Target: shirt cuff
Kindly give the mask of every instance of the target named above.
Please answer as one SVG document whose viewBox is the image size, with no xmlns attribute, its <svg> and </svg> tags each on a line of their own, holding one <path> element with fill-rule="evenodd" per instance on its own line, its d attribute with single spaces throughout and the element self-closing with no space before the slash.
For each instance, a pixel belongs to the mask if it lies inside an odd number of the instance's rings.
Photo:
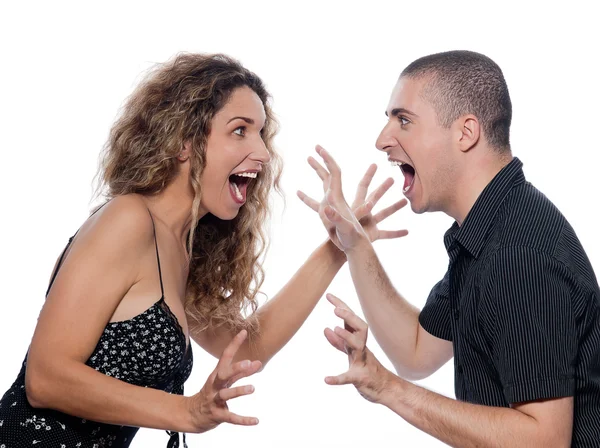
<svg viewBox="0 0 600 448">
<path fill-rule="evenodd" d="M 419 323 L 427 332 L 438 338 L 443 339 L 448 341 L 452 341 L 452 335 L 450 326 L 448 322 L 449 316 L 447 315 L 440 315 L 439 311 L 435 312 L 433 307 L 429 308 L 425 307 L 419 315 Z M 440 308 L 436 309 L 440 311 Z"/>
<path fill-rule="evenodd" d="M 548 399 L 574 396 L 575 390 L 575 382 L 574 378 L 563 377 L 561 378 L 547 378 L 535 379 L 530 381 L 514 383 L 507 385 L 504 389 L 504 393 L 506 398 L 509 403 L 517 403 L 526 402 L 543 399 Z"/>
</svg>

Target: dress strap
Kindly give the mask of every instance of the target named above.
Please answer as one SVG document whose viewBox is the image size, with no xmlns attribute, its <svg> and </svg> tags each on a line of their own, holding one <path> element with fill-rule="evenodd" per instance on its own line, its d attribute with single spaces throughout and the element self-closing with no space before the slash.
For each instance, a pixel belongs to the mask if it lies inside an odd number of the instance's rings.
<svg viewBox="0 0 600 448">
<path fill-rule="evenodd" d="M 161 289 L 161 298 L 164 298 L 164 288 L 163 284 L 161 266 L 160 262 L 159 251 L 157 241 L 155 225 L 153 217 L 149 209 L 148 212 L 152 221 L 153 226 L 154 240 L 155 244 L 157 261 L 159 277 Z"/>
</svg>

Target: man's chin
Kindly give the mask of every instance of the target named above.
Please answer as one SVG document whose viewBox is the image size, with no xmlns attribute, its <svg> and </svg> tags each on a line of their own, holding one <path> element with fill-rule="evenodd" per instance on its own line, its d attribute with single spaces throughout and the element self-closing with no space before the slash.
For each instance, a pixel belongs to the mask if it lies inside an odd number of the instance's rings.
<svg viewBox="0 0 600 448">
<path fill-rule="evenodd" d="M 412 211 L 416 214 L 422 214 L 426 212 L 428 210 L 424 206 L 416 201 L 412 200 L 408 200 Z"/>
</svg>

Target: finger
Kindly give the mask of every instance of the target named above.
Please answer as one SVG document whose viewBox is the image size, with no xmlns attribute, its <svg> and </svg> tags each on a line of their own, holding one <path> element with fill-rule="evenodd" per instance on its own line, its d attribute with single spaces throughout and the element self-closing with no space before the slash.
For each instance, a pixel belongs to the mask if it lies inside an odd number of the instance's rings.
<svg viewBox="0 0 600 448">
<path fill-rule="evenodd" d="M 313 168 L 322 181 L 326 182 L 327 181 L 329 177 L 329 173 L 317 160 L 312 157 L 308 157 L 308 161 L 309 165 Z"/>
<path fill-rule="evenodd" d="M 319 209 L 320 203 L 308 196 L 304 193 L 301 191 L 297 191 L 297 196 L 309 207 L 318 213 Z"/>
<path fill-rule="evenodd" d="M 330 344 L 335 348 L 344 353 L 347 353 L 345 344 L 344 343 L 343 339 L 336 335 L 334 331 L 328 328 L 326 328 L 324 332 L 325 336 Z"/>
<path fill-rule="evenodd" d="M 350 309 L 350 308 L 347 304 L 337 297 L 335 295 L 328 293 L 326 296 L 327 300 L 335 306 L 341 308 Z"/>
<path fill-rule="evenodd" d="M 369 214 L 372 210 L 375 204 L 370 201 L 363 204 L 359 207 L 354 210 L 354 212 L 356 219 L 360 221 L 363 218 Z"/>
<path fill-rule="evenodd" d="M 325 378 L 325 382 L 330 385 L 337 385 L 354 384 L 356 380 L 354 373 L 350 371 L 344 373 L 337 376 L 329 376 Z"/>
<path fill-rule="evenodd" d="M 219 388 L 223 388 L 231 386 L 236 381 L 242 378 L 250 376 L 258 371 L 261 366 L 260 362 L 252 362 L 248 360 L 244 360 L 230 365 L 221 366 L 217 372 L 215 383 L 215 387 Z"/>
<path fill-rule="evenodd" d="M 358 351 L 362 351 L 365 345 L 365 341 L 361 333 L 355 333 L 351 332 L 346 329 L 336 326 L 334 330 L 335 334 L 345 341 L 347 346 L 354 350 Z"/>
<path fill-rule="evenodd" d="M 403 237 L 409 234 L 408 230 L 403 229 L 405 230 L 385 231 L 379 231 L 378 238 L 379 239 L 393 239 Z"/>
<path fill-rule="evenodd" d="M 367 170 L 365 174 L 359 183 L 357 187 L 356 195 L 355 199 L 355 203 L 359 203 L 364 202 L 368 191 L 368 189 L 377 170 L 377 165 L 371 164 Z"/>
<path fill-rule="evenodd" d="M 381 198 L 391 187 L 394 183 L 394 178 L 388 178 L 376 189 L 368 196 L 367 200 L 377 204 Z"/>
<path fill-rule="evenodd" d="M 396 212 L 405 207 L 407 203 L 407 199 L 403 199 L 385 208 L 374 215 L 374 219 L 376 223 L 379 223 Z"/>
<path fill-rule="evenodd" d="M 252 417 L 241 416 L 230 411 L 225 409 L 218 409 L 214 411 L 214 418 L 219 422 L 245 426 L 250 426 L 257 425 L 259 422 L 258 418 Z"/>
<path fill-rule="evenodd" d="M 344 320 L 344 322 L 350 325 L 350 327 L 357 331 L 364 332 L 368 331 L 368 327 L 367 323 L 350 310 L 346 308 L 336 307 L 333 312 L 339 317 Z"/>
<path fill-rule="evenodd" d="M 253 375 L 258 372 L 259 372 L 262 367 L 262 363 L 260 361 L 256 360 L 251 362 L 251 366 L 245 370 L 231 377 L 227 383 L 229 387 L 234 384 L 241 379 Z"/>
<path fill-rule="evenodd" d="M 232 340 L 227 346 L 223 352 L 219 361 L 217 365 L 217 369 L 225 365 L 229 365 L 233 359 L 235 355 L 243 343 L 247 336 L 247 330 L 241 330 Z"/>
<path fill-rule="evenodd" d="M 325 149 L 318 145 L 317 148 L 317 152 L 322 158 L 324 162 L 326 167 L 330 174 L 330 187 L 334 187 L 341 195 L 342 190 L 341 181 L 341 170 L 340 168 L 334 159 Z"/>
<path fill-rule="evenodd" d="M 225 402 L 232 399 L 252 394 L 255 390 L 254 386 L 250 385 L 240 386 L 239 387 L 222 389 L 216 394 L 216 400 Z"/>
</svg>

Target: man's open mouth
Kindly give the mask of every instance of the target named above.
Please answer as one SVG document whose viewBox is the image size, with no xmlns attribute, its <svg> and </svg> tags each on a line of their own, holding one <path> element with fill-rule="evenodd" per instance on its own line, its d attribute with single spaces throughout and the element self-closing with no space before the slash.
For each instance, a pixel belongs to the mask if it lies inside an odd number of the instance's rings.
<svg viewBox="0 0 600 448">
<path fill-rule="evenodd" d="M 414 183 L 415 177 L 415 170 L 413 166 L 407 163 L 399 161 L 391 160 L 392 166 L 399 166 L 403 174 L 405 179 L 403 189 L 403 193 L 407 193 L 410 190 Z"/>
</svg>

